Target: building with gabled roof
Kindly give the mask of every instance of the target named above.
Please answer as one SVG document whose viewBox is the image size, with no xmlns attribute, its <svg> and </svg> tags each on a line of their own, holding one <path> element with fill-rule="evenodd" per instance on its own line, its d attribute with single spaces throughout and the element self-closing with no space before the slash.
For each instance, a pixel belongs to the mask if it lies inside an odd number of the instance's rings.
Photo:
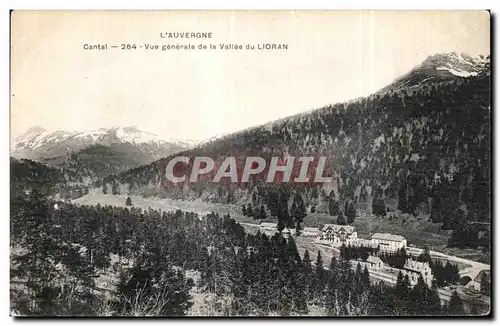
<svg viewBox="0 0 500 326">
<path fill-rule="evenodd" d="M 278 232 L 277 223 L 263 222 L 262 221 L 259 225 L 259 228 L 261 232 L 269 236 L 271 236 L 277 233 Z"/>
<path fill-rule="evenodd" d="M 320 228 L 321 233 L 318 238 L 318 240 L 324 241 L 336 244 L 344 244 L 348 245 L 355 242 L 357 238 L 357 231 L 355 227 L 346 225 L 329 224 L 325 224 Z"/>
<path fill-rule="evenodd" d="M 375 270 L 380 270 L 384 265 L 383 261 L 379 258 L 375 256 L 369 255 L 366 261 L 368 265 L 368 268 Z"/>
<path fill-rule="evenodd" d="M 281 233 L 283 237 L 283 238 L 288 239 L 290 238 L 291 232 L 286 226 L 281 232 Z"/>
<path fill-rule="evenodd" d="M 396 235 L 388 233 L 374 233 L 372 236 L 372 241 L 375 245 L 379 246 L 381 252 L 386 252 L 393 253 L 401 249 L 405 249 L 407 244 L 406 239 L 400 235 Z"/>
<path fill-rule="evenodd" d="M 430 288 L 432 286 L 432 282 L 433 278 L 432 270 L 427 262 L 421 262 L 410 259 L 407 259 L 404 266 L 404 269 L 412 272 L 419 273 Z"/>
</svg>

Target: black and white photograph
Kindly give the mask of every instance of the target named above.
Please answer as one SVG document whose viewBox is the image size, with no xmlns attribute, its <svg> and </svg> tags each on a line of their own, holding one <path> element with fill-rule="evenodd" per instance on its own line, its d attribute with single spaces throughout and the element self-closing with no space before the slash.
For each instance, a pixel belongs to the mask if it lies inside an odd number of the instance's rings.
<svg viewBox="0 0 500 326">
<path fill-rule="evenodd" d="M 492 165 L 491 14 L 488 10 L 392 11 L 362 10 L 148 10 L 140 11 L 12 10 L 10 14 L 10 317 L 331 317 L 492 317 Z"/>
</svg>

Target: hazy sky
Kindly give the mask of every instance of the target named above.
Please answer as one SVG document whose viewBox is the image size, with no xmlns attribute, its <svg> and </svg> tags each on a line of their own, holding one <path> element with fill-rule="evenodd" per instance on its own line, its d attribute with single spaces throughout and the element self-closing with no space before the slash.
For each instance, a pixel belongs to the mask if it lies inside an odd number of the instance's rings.
<svg viewBox="0 0 500 326">
<path fill-rule="evenodd" d="M 462 52 L 473 55 L 490 53 L 489 14 L 485 12 L 431 11 L 427 12 L 291 11 L 254 12 L 27 12 L 16 11 L 12 14 L 11 103 L 11 130 L 13 139 L 37 124 L 47 129 L 86 130 L 104 127 L 133 125 L 166 138 L 204 139 L 217 134 L 235 131 L 307 110 L 369 94 L 379 89 L 424 60 L 430 54 L 444 52 Z M 141 49 L 126 51 L 115 48 L 104 51 L 87 51 L 82 48 L 85 43 L 92 44 L 189 44 L 256 44 L 267 43 L 288 44 L 288 50 L 278 51 L 241 50 L 151 51 Z M 160 39 L 160 32 L 212 32 L 212 39 Z"/>
</svg>

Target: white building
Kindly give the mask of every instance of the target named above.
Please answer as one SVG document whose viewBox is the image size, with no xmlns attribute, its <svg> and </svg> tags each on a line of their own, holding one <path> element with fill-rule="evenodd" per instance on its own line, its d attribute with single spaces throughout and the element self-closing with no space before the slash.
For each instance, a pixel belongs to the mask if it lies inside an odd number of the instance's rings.
<svg viewBox="0 0 500 326">
<path fill-rule="evenodd" d="M 384 267 L 384 263 L 383 262 L 380 258 L 373 256 L 370 255 L 367 259 L 366 261 L 369 269 L 375 270 L 379 270 L 383 268 Z"/>
<path fill-rule="evenodd" d="M 374 256 L 369 255 L 366 261 L 356 260 L 351 260 L 351 264 L 352 268 L 357 268 L 357 265 L 360 265 L 362 270 L 366 267 L 367 267 L 369 271 L 376 271 L 383 270 L 386 266 L 383 261 L 379 258 L 375 256 Z"/>
<path fill-rule="evenodd" d="M 407 244 L 406 239 L 399 235 L 395 235 L 387 233 L 376 233 L 372 235 L 372 241 L 375 245 L 380 247 L 380 251 L 383 252 L 393 253 L 400 249 L 406 248 Z"/>
<path fill-rule="evenodd" d="M 357 239 L 357 232 L 356 228 L 352 226 L 332 224 L 326 224 L 320 229 L 321 233 L 318 238 L 318 240 L 325 241 L 336 244 L 346 244 L 344 245 L 354 244 Z"/>
<path fill-rule="evenodd" d="M 404 264 L 404 269 L 408 271 L 414 272 L 421 275 L 428 286 L 431 287 L 433 278 L 432 271 L 428 263 L 426 262 L 419 262 L 411 259 L 407 259 L 405 265 Z"/>
<path fill-rule="evenodd" d="M 283 237 L 283 238 L 288 239 L 289 239 L 291 235 L 291 231 L 286 227 L 281 231 L 281 233 Z"/>
<path fill-rule="evenodd" d="M 259 225 L 260 231 L 265 234 L 269 236 L 271 236 L 275 234 L 278 231 L 276 223 L 262 222 Z"/>
<path fill-rule="evenodd" d="M 371 240 L 364 239 L 362 238 L 358 238 L 350 245 L 357 247 L 373 248 L 377 248 L 378 245 L 374 244 Z"/>
<path fill-rule="evenodd" d="M 312 236 L 316 236 L 316 237 L 320 235 L 321 234 L 321 230 L 320 232 L 319 228 L 308 227 L 304 227 L 302 231 L 301 229 L 301 234 L 303 235 Z"/>
</svg>

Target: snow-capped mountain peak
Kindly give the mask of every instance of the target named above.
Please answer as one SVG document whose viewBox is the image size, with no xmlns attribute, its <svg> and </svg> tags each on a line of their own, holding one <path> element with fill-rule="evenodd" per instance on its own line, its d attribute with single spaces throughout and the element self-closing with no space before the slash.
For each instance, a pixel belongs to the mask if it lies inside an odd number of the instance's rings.
<svg viewBox="0 0 500 326">
<path fill-rule="evenodd" d="M 472 56 L 462 53 L 453 52 L 449 53 L 439 53 L 428 56 L 422 63 L 398 78 L 394 82 L 380 90 L 379 93 L 383 93 L 389 91 L 395 91 L 406 88 L 413 87 L 418 87 L 429 83 L 444 82 L 454 80 L 458 78 L 465 78 L 475 76 L 482 74 L 489 74 L 490 64 L 490 56 L 476 55 L 478 56 Z"/>
<path fill-rule="evenodd" d="M 439 54 L 435 54 L 428 57 L 423 63 L 424 66 L 427 65 L 438 70 L 445 70 L 458 77 L 466 77 L 479 75 L 489 61 L 487 57 L 480 55 L 473 57 L 463 53 L 451 52 L 453 53 Z"/>
<path fill-rule="evenodd" d="M 48 131 L 40 127 L 35 127 L 31 128 L 24 134 L 16 138 L 13 148 L 13 155 L 18 157 L 31 158 L 58 156 L 68 153 L 80 150 L 89 146 L 95 145 L 114 146 L 133 146 L 141 151 L 145 151 L 154 156 L 158 155 L 162 157 L 164 153 L 186 149 L 191 147 L 189 142 L 185 142 L 181 140 L 173 141 L 163 140 L 158 135 L 140 130 L 135 126 L 129 127 L 120 127 L 104 128 L 88 131 L 66 131 L 62 130 Z"/>
<path fill-rule="evenodd" d="M 163 140 L 158 135 L 140 130 L 136 126 L 128 127 L 123 127 L 101 128 L 96 130 L 86 131 L 70 131 L 58 130 L 50 132 L 38 126 L 31 128 L 24 134 L 15 139 L 15 148 L 34 149 L 45 145 L 49 143 L 56 143 L 67 140 L 81 141 L 100 142 L 105 141 L 109 143 L 127 143 L 136 144 L 155 143 L 159 144 L 168 143 L 177 143 L 185 145 L 191 143 L 190 141 L 176 140 Z"/>
<path fill-rule="evenodd" d="M 152 133 L 146 132 L 140 130 L 136 126 L 132 127 L 124 127 L 115 129 L 116 133 L 116 137 L 121 141 L 135 144 L 152 143 L 160 143 L 165 142 L 157 135 Z"/>
</svg>

